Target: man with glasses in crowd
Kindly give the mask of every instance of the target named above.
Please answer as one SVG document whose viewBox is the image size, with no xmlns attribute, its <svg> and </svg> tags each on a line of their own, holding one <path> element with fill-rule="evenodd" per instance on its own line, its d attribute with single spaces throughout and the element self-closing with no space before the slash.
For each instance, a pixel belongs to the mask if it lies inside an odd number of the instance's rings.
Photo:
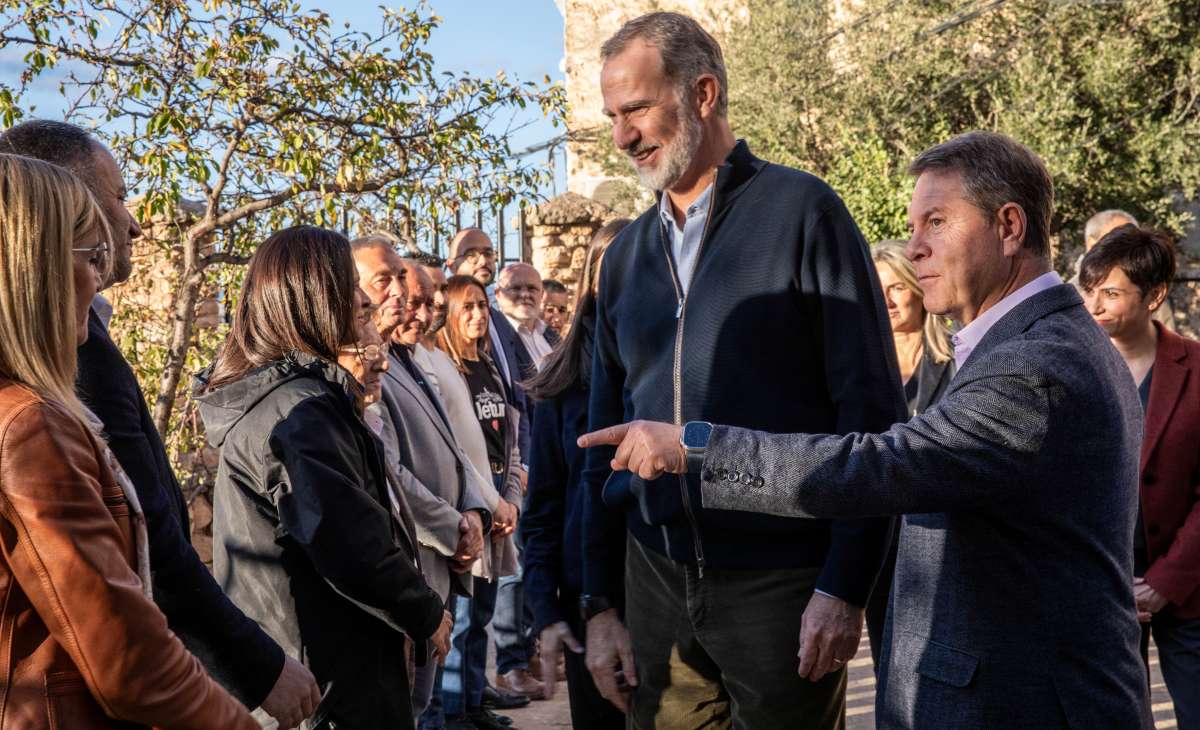
<svg viewBox="0 0 1200 730">
<path fill-rule="evenodd" d="M 568 323 L 569 301 L 569 294 L 565 285 L 555 279 L 545 279 L 542 283 L 544 293 L 543 297 L 542 318 L 548 328 L 556 338 L 561 337 Z"/>
<path fill-rule="evenodd" d="M 496 294 L 496 301 L 504 315 L 517 334 L 530 356 L 536 369 L 540 369 L 540 364 L 558 341 L 558 335 L 552 331 L 542 319 L 543 285 L 539 272 L 530 264 L 519 262 L 510 264 L 500 272 Z"/>
</svg>

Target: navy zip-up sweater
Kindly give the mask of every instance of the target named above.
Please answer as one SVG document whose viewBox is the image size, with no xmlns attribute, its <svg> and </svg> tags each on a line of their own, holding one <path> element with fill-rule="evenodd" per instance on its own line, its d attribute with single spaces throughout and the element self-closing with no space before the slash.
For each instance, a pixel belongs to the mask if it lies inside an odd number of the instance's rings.
<svg viewBox="0 0 1200 730">
<path fill-rule="evenodd" d="M 894 348 L 877 277 L 865 242 L 839 196 L 815 176 L 757 159 L 740 140 L 718 170 L 710 215 L 686 298 L 682 299 L 656 205 L 620 233 L 606 253 L 602 266 L 589 406 L 589 430 L 638 419 L 672 422 L 703 420 L 780 433 L 880 432 L 906 416 Z M 864 605 L 881 563 L 888 534 L 887 518 L 859 520 L 806 520 L 702 508 L 697 478 L 669 475 L 649 483 L 624 471 L 608 478 L 612 447 L 590 449 L 585 466 L 584 592 L 595 595 L 613 595 L 611 524 L 623 519 L 634 539 L 681 563 L 727 569 L 821 567 L 816 588 L 859 606 Z"/>
</svg>

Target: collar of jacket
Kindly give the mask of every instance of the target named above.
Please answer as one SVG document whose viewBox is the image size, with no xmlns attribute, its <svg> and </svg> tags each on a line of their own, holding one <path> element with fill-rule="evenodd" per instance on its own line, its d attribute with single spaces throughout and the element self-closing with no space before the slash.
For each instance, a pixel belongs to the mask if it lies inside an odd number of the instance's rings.
<svg viewBox="0 0 1200 730">
<path fill-rule="evenodd" d="M 1082 306 L 1083 301 L 1075 288 L 1068 284 L 1059 284 L 1036 294 L 1022 302 L 1006 314 L 989 329 L 963 364 L 963 371 L 987 351 L 999 344 L 1027 330 L 1037 321 L 1055 312 L 1075 306 Z"/>
<path fill-rule="evenodd" d="M 206 431 L 210 440 L 219 448 L 235 425 L 261 401 L 282 385 L 298 378 L 313 377 L 326 381 L 347 397 L 349 403 L 353 404 L 361 392 L 360 387 L 351 374 L 337 364 L 307 353 L 292 351 L 277 359 L 252 370 L 240 379 L 214 391 L 202 393 L 212 368 L 208 368 L 196 377 L 198 395 L 196 399 L 203 409 Z"/>
<path fill-rule="evenodd" d="M 753 177 L 768 163 L 752 154 L 745 139 L 739 139 L 729 153 L 722 164 L 717 167 L 717 171 L 713 197 L 709 215 L 713 218 L 730 205 L 746 188 Z M 660 203 L 665 191 L 657 191 L 655 195 L 656 200 L 655 209 Z"/>
<path fill-rule="evenodd" d="M 1150 395 L 1147 405 L 1141 456 L 1141 470 L 1145 470 L 1151 453 L 1162 436 L 1179 400 L 1189 373 L 1187 343 L 1182 337 L 1156 321 L 1152 323 L 1159 337 L 1153 369 L 1153 377 L 1150 388 Z"/>
</svg>

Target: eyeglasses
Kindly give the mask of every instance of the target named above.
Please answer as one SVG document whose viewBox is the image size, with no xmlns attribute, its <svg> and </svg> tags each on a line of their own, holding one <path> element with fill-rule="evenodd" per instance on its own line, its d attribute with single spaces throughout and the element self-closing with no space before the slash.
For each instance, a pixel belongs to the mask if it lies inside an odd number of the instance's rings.
<svg viewBox="0 0 1200 730">
<path fill-rule="evenodd" d="M 75 247 L 71 249 L 72 253 L 83 254 L 88 254 L 88 263 L 94 268 L 99 271 L 105 268 L 110 249 L 108 242 L 101 242 L 94 246 L 85 248 Z"/>
<path fill-rule="evenodd" d="M 92 247 L 82 248 L 73 248 L 70 250 L 74 253 L 108 254 L 110 248 L 108 242 L 101 242 Z"/>
<path fill-rule="evenodd" d="M 490 261 L 494 261 L 496 257 L 496 250 L 489 248 L 472 249 L 461 256 L 463 259 L 471 263 L 476 263 L 482 258 Z"/>
<path fill-rule="evenodd" d="M 340 354 L 349 355 L 355 355 L 365 362 L 374 362 L 380 359 L 383 353 L 382 346 L 373 344 L 363 347 L 356 345 L 347 346 L 340 348 Z"/>
</svg>

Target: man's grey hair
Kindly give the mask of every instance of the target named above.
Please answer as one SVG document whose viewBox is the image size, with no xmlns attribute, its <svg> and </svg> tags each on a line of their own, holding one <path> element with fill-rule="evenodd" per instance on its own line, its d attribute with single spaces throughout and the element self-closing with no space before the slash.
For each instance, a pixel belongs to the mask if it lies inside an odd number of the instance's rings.
<svg viewBox="0 0 1200 730">
<path fill-rule="evenodd" d="M 625 50 L 629 43 L 639 39 L 659 50 L 665 76 L 675 84 L 682 100 L 690 100 L 693 83 L 702 75 L 711 74 L 717 79 L 719 88 L 716 110 L 722 116 L 726 116 L 728 107 L 727 76 L 721 48 L 717 42 L 697 21 L 683 14 L 668 12 L 655 12 L 640 16 L 626 23 L 601 46 L 601 59 L 606 61 Z"/>
<path fill-rule="evenodd" d="M 507 287 L 511 281 L 512 276 L 519 271 L 528 271 L 535 275 L 540 282 L 541 276 L 535 267 L 531 264 L 523 262 L 516 262 L 506 265 L 499 273 L 497 279 L 497 284 L 501 287 Z"/>
<path fill-rule="evenodd" d="M 73 124 L 58 121 L 35 119 L 18 124 L 0 134 L 0 152 L 38 159 L 60 166 L 74 173 L 90 187 L 94 179 L 95 155 L 98 143 L 89 132 Z"/>
<path fill-rule="evenodd" d="M 991 219 L 1007 203 L 1015 203 L 1024 211 L 1027 223 L 1023 245 L 1042 258 L 1049 257 L 1049 233 L 1054 204 L 1053 182 L 1042 160 L 1029 148 L 1005 135 L 988 131 L 976 130 L 955 137 L 920 153 L 908 167 L 909 174 L 916 177 L 927 171 L 958 172 L 962 178 L 965 198 Z"/>
<path fill-rule="evenodd" d="M 1095 214 L 1085 223 L 1084 234 L 1085 241 L 1097 239 L 1101 231 L 1112 228 L 1114 222 L 1119 220 L 1132 225 L 1139 225 L 1138 221 L 1131 213 L 1118 209 L 1108 209 Z"/>
<path fill-rule="evenodd" d="M 383 232 L 376 232 L 351 240 L 351 252 L 357 252 L 375 248 L 382 249 L 399 254 L 397 247 L 397 239 Z"/>
</svg>

